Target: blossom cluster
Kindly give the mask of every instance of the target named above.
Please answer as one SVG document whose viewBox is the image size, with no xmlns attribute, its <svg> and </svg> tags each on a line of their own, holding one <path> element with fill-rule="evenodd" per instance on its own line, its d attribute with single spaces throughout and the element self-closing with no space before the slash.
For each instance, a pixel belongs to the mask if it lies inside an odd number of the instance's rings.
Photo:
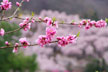
<svg viewBox="0 0 108 72">
<path fill-rule="evenodd" d="M 4 36 L 5 32 L 5 31 L 2 27 L 0 30 L 0 36 Z"/>
<path fill-rule="evenodd" d="M 57 31 L 56 30 L 57 26 L 58 28 L 58 24 L 54 22 L 52 22 L 52 19 L 47 17 L 45 18 L 44 18 L 43 22 L 44 20 L 45 24 L 46 22 L 48 27 L 46 27 L 46 35 L 40 35 L 38 39 L 36 40 L 37 44 L 38 44 L 43 47 L 44 45 L 49 44 L 52 40 L 52 39 L 55 35 Z M 42 20 L 42 18 L 38 18 L 41 20 Z M 55 25 L 52 24 L 55 23 Z"/>
<path fill-rule="evenodd" d="M 35 21 L 33 18 L 31 21 L 31 19 L 27 17 L 24 21 L 23 19 L 23 22 L 18 25 L 26 31 L 31 28 L 31 23 L 34 23 Z"/>
<path fill-rule="evenodd" d="M 20 38 L 19 41 L 23 47 L 24 48 L 25 48 L 29 45 L 30 45 L 26 38 Z M 15 43 L 13 51 L 14 53 L 17 52 L 18 52 L 19 43 Z M 7 41 L 5 41 L 5 45 L 8 46 L 10 46 L 10 43 Z"/>
<path fill-rule="evenodd" d="M 46 35 L 40 35 L 38 39 L 36 41 L 37 44 L 43 47 L 43 46 L 52 42 L 53 42 L 52 40 L 55 36 L 57 32 L 58 24 L 58 22 L 57 21 L 52 19 L 53 18 L 45 17 L 43 20 L 40 16 L 39 18 L 40 22 L 42 22 L 46 23 Z M 81 28 L 81 26 L 85 26 L 85 29 L 89 29 L 94 26 L 94 27 L 99 28 L 105 27 L 107 24 L 105 20 L 91 21 L 93 20 L 83 20 L 78 24 Z M 66 46 L 66 45 L 75 43 L 77 39 L 77 36 L 75 35 L 68 35 L 67 37 L 61 36 L 62 37 L 57 37 L 56 39 L 58 43 L 59 46 Z M 24 29 L 24 31 L 30 30 L 31 26 L 31 24 L 35 22 L 35 19 L 33 18 L 28 18 L 28 17 L 24 19 L 22 23 L 21 21 L 20 25 L 19 23 L 20 29 Z M 12 3 L 10 2 L 8 1 L 10 0 L 3 0 L 0 4 L 1 10 L 7 10 L 11 8 L 12 7 Z M 24 48 L 25 48 L 29 45 L 30 45 L 28 41 L 27 42 L 26 38 L 20 38 L 19 41 L 23 47 Z M 15 43 L 14 47 L 13 52 L 17 52 L 19 45 L 19 43 Z M 0 30 L 0 36 L 4 36 L 6 32 L 5 31 L 2 27 Z M 26 1 L 29 2 L 29 0 L 22 0 L 22 1 L 21 3 L 17 2 L 16 3 L 17 6 L 19 7 L 22 3 L 22 2 Z M 7 40 L 5 43 L 6 46 L 9 46 L 10 45 Z M 74 25 L 77 23 L 70 23 Z"/>
<path fill-rule="evenodd" d="M 3 3 L 2 1 L 0 6 L 2 11 L 3 10 L 7 10 L 11 8 L 12 7 L 12 3 L 10 2 L 8 1 L 10 0 L 3 0 Z"/>
<path fill-rule="evenodd" d="M 76 38 L 77 40 L 76 35 L 70 35 L 66 37 L 62 36 L 63 37 L 57 37 L 58 43 L 59 46 L 63 46 L 67 45 L 71 43 L 71 44 L 76 42 Z"/>
<path fill-rule="evenodd" d="M 3 0 L 1 3 L 0 8 L 1 6 L 1 10 L 6 10 L 11 9 L 12 5 L 11 1 L 10 3 L 9 0 Z M 15 3 L 17 4 L 15 5 L 20 6 L 20 3 L 18 2 Z M 29 2 L 29 0 L 23 0 L 21 1 L 25 1 Z"/>
<path fill-rule="evenodd" d="M 46 26 L 52 26 L 56 28 L 58 28 L 58 22 L 57 21 L 53 21 L 51 18 L 47 17 L 46 16 L 43 20 L 40 16 L 39 19 L 39 20 L 44 22 L 48 25 Z"/>
<path fill-rule="evenodd" d="M 94 27 L 99 28 L 105 27 L 107 25 L 106 21 L 102 20 L 96 21 L 91 21 L 90 19 L 88 20 L 82 20 L 79 25 L 81 27 L 83 25 L 85 25 L 85 29 L 89 29 L 94 26 Z"/>
<path fill-rule="evenodd" d="M 43 35 L 39 36 L 38 41 L 37 39 L 37 43 L 41 46 L 43 46 L 51 42 L 53 37 L 55 36 L 56 32 L 56 28 L 58 28 L 58 23 L 56 20 L 55 22 L 50 18 L 46 17 L 43 19 L 39 17 L 40 20 L 44 21 L 47 25 L 48 27 L 46 29 L 46 35 Z M 70 43 L 74 43 L 76 39 L 76 36 L 74 35 L 70 35 L 66 37 L 63 37 L 65 36 L 59 37 L 56 38 L 59 46 L 64 46 L 69 44 Z"/>
</svg>

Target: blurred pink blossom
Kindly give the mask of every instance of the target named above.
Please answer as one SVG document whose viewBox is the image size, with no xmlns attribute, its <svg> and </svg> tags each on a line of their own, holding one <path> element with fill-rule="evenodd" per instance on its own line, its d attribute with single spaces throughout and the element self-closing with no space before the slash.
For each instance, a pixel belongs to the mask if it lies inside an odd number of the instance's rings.
<svg viewBox="0 0 108 72">
<path fill-rule="evenodd" d="M 2 11 L 3 10 L 7 10 L 11 8 L 12 6 L 11 2 L 8 1 L 10 0 L 3 0 L 3 3 L 2 1 L 0 6 Z"/>
</svg>

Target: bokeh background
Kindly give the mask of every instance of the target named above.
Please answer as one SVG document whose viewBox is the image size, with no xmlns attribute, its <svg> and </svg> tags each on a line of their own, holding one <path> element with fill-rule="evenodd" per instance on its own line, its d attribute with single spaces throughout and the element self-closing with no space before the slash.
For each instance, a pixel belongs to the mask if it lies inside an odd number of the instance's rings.
<svg viewBox="0 0 108 72">
<path fill-rule="evenodd" d="M 77 34 L 80 30 L 80 36 L 75 44 L 69 45 L 65 47 L 60 47 L 55 43 L 56 44 L 47 45 L 44 47 L 43 48 L 39 46 L 29 47 L 25 49 L 21 48 L 18 53 L 14 54 L 12 53 L 12 49 L 6 49 L 0 50 L 0 72 L 108 72 L 108 27 L 102 28 L 101 29 L 93 28 L 86 30 L 84 28 L 80 28 L 76 26 L 74 26 L 63 24 L 64 25 L 59 25 L 58 31 L 56 36 L 60 36 L 64 35 L 65 36 L 69 34 Z M 29 17 L 30 17 L 32 11 L 35 12 L 35 16 L 36 18 L 41 17 L 43 18 L 47 16 L 52 18 L 55 17 L 59 21 L 72 22 L 72 20 L 79 22 L 83 19 L 87 19 L 96 20 L 104 19 L 108 17 L 108 0 L 30 0 L 30 2 L 25 2 L 22 7 L 20 12 L 17 14 L 20 14 L 22 18 Z M 33 23 L 32 26 L 31 30 L 26 32 L 22 30 L 17 33 L 14 33 L 8 36 L 4 36 L 4 40 L 3 41 L 3 37 L 0 37 L 0 46 L 3 46 L 5 40 L 7 40 L 13 43 L 17 41 L 20 37 L 27 37 L 28 40 L 32 43 L 34 43 L 36 39 L 37 39 L 39 35 L 44 35 L 46 26 L 44 23 Z M 2 27 L 6 29 L 6 31 L 15 29 L 16 28 L 17 28 L 19 23 L 23 21 L 14 19 L 8 23 L 6 22 L 2 22 L 0 23 L 0 27 Z M 16 7 L 15 2 L 18 1 L 22 1 L 20 0 L 9 0 L 12 1 L 14 6 L 12 10 L 9 10 L 8 14 L 5 15 L 10 16 Z M 17 24 L 12 24 L 15 23 Z"/>
</svg>

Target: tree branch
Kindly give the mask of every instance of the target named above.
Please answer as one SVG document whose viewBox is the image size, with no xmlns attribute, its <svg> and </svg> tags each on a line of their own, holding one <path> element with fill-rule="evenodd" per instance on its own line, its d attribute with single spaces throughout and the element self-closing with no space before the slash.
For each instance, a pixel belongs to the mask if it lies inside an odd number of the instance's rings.
<svg viewBox="0 0 108 72">
<path fill-rule="evenodd" d="M 2 46 L 4 47 L 0 47 L 0 49 L 12 48 L 16 47 L 14 46 Z M 37 46 L 39 44 L 32 44 L 28 45 L 29 47 L 33 46 Z M 55 43 L 59 41 L 53 41 L 49 43 Z M 19 48 L 24 46 L 21 45 L 18 46 Z"/>
</svg>

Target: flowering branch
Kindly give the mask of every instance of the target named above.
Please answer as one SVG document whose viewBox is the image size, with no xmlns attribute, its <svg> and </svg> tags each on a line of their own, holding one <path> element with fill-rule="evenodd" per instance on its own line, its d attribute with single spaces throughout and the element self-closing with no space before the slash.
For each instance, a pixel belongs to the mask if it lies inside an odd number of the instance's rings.
<svg viewBox="0 0 108 72">
<path fill-rule="evenodd" d="M 4 47 L 0 47 L 0 49 L 12 48 L 16 47 L 14 46 L 2 46 Z M 32 44 L 28 45 L 28 47 L 35 46 L 39 45 L 37 44 Z M 55 43 L 59 41 L 53 41 L 49 43 Z M 21 45 L 19 45 L 18 48 L 20 47 L 24 47 Z"/>
<path fill-rule="evenodd" d="M 53 43 L 57 42 L 59 46 L 65 46 L 69 44 L 72 44 L 76 42 L 77 38 L 79 36 L 79 32 L 77 35 L 69 35 L 65 37 L 64 36 L 58 37 L 56 37 L 56 40 L 58 41 L 54 41 L 51 39 L 53 39 L 57 31 L 58 25 L 59 24 L 74 25 L 76 25 L 80 27 L 84 26 L 85 29 L 90 29 L 92 27 L 101 28 L 107 26 L 107 22 L 104 20 L 100 20 L 96 21 L 87 19 L 88 20 L 82 20 L 82 21 L 78 23 L 74 22 L 74 21 L 70 23 L 66 22 L 62 22 L 64 21 L 60 22 L 56 21 L 56 19 L 54 18 L 45 17 L 44 19 L 40 17 L 37 19 L 39 20 L 37 20 L 33 18 L 34 14 L 35 13 L 32 13 L 32 17 L 30 18 L 28 18 L 28 17 L 24 19 L 25 18 L 20 18 L 15 16 L 17 13 L 19 9 L 22 5 L 23 2 L 26 1 L 30 1 L 28 0 L 23 0 L 19 3 L 20 2 L 16 2 L 16 4 L 18 7 L 11 16 L 10 16 L 6 18 L 4 18 L 4 11 L 10 9 L 12 5 L 11 6 L 11 2 L 8 1 L 10 0 L 3 0 L 3 3 L 2 1 L 0 6 L 2 11 L 1 10 L 2 14 L 1 19 L 0 21 L 4 21 L 11 20 L 13 18 L 24 20 L 19 24 L 19 28 L 16 29 L 12 31 L 5 32 L 5 31 L 2 27 L 0 30 L 0 36 L 4 36 L 5 34 L 9 34 L 15 32 L 16 32 L 22 29 L 25 31 L 29 30 L 31 28 L 31 24 L 35 22 L 41 23 L 40 22 L 46 23 L 46 35 L 40 35 L 38 39 L 36 40 L 36 44 L 29 44 L 29 42 L 25 39 L 27 38 L 21 38 L 19 39 L 20 45 L 19 43 L 15 43 L 15 45 L 11 46 L 8 42 L 7 40 L 5 43 L 6 46 L 0 47 L 0 49 L 9 48 L 14 48 L 13 51 L 13 52 L 17 52 L 19 47 L 21 47 L 25 48 L 29 46 L 33 46 L 40 45 L 42 47 L 47 44 L 52 43 Z"/>
<path fill-rule="evenodd" d="M 16 14 L 22 5 L 22 4 L 24 1 L 23 0 L 19 3 L 20 5 L 18 7 L 11 16 L 3 19 L 3 20 L 7 20 L 15 17 Z"/>
<path fill-rule="evenodd" d="M 96 22 L 101 23 L 99 24 L 98 24 L 94 21 L 89 22 L 91 21 L 89 20 L 83 20 L 78 24 L 77 24 L 74 22 L 69 23 L 67 22 L 61 22 L 57 23 L 60 24 L 64 25 L 62 24 L 71 25 L 76 25 L 81 27 L 82 26 L 87 26 L 84 28 L 89 29 L 91 27 L 92 27 L 93 24 L 96 25 L 94 26 L 98 28 L 99 26 L 99 28 L 102 27 L 106 26 L 107 25 L 105 21 L 101 20 Z M 5 32 L 5 34 L 7 34 L 15 32 L 20 30 L 24 28 L 26 25 L 24 26 L 19 28 L 12 31 Z M 34 20 L 34 22 L 40 22 L 38 23 L 43 22 L 45 23 L 45 20 L 41 19 L 39 20 Z M 14 17 L 18 19 L 24 20 L 24 18 Z M 32 17 L 30 21 L 34 18 Z M 29 24 L 31 22 L 26 23 Z M 53 21 L 52 24 L 54 24 Z M 102 22 L 102 26 L 101 24 Z M 89 23 L 91 24 L 88 24 Z"/>
</svg>

